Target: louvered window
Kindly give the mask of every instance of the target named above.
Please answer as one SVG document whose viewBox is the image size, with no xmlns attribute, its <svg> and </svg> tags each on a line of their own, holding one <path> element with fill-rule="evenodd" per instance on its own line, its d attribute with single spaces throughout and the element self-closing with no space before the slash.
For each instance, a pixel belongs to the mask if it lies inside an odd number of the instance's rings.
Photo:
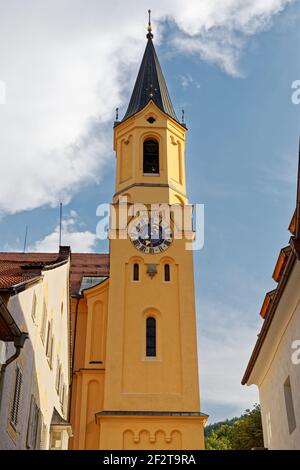
<svg viewBox="0 0 300 470">
<path fill-rule="evenodd" d="M 56 379 L 56 389 L 57 393 L 59 393 L 60 383 L 61 367 L 60 363 L 59 358 L 57 358 L 57 362 Z"/>
<path fill-rule="evenodd" d="M 46 333 L 47 319 L 47 306 L 44 300 L 43 307 L 42 323 L 41 326 L 41 338 L 44 345 L 45 342 Z"/>
<path fill-rule="evenodd" d="M 47 427 L 45 423 L 44 424 L 44 420 L 41 416 L 41 435 L 40 450 L 46 450 L 46 445 L 47 431 Z"/>
<path fill-rule="evenodd" d="M 53 321 L 48 321 L 47 331 L 46 348 L 46 356 L 47 356 L 50 367 L 52 367 L 53 352 L 54 344 L 54 338 L 52 333 L 53 331 Z"/>
<path fill-rule="evenodd" d="M 146 140 L 143 145 L 143 173 L 146 174 L 154 174 L 158 175 L 159 173 L 159 145 L 157 141 L 153 140 Z"/>
<path fill-rule="evenodd" d="M 47 358 L 49 358 L 51 345 L 51 324 L 49 320 L 48 323 L 47 329 L 46 344 L 46 354 Z"/>
<path fill-rule="evenodd" d="M 37 305 L 37 297 L 34 291 L 33 295 L 32 308 L 32 317 L 34 323 L 36 321 Z"/>
<path fill-rule="evenodd" d="M 21 397 L 22 379 L 23 379 L 21 370 L 20 370 L 19 366 L 16 366 L 15 386 L 14 389 L 13 395 L 13 399 L 11 407 L 10 417 L 12 425 L 16 428 L 18 424 L 19 420 L 20 401 Z"/>
<path fill-rule="evenodd" d="M 32 395 L 31 397 L 30 410 L 27 431 L 26 444 L 28 449 L 39 449 L 41 444 L 41 434 L 42 418 L 41 413 L 37 404 L 34 396 Z"/>
<path fill-rule="evenodd" d="M 60 403 L 63 404 L 64 387 L 64 380 L 62 372 L 61 374 L 60 382 L 59 395 Z"/>
<path fill-rule="evenodd" d="M 54 347 L 54 336 L 52 333 L 51 335 L 50 351 L 49 354 L 49 363 L 51 370 L 53 367 L 53 363 Z M 52 332 L 52 327 L 51 329 L 51 334 Z"/>
</svg>

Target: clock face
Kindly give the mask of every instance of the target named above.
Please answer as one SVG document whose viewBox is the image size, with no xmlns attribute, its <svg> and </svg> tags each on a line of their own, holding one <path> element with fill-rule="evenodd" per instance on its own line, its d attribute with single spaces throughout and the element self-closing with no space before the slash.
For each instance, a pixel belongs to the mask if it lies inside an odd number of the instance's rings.
<svg viewBox="0 0 300 470">
<path fill-rule="evenodd" d="M 131 223 L 129 229 L 129 235 L 133 244 L 138 250 L 147 254 L 157 254 L 166 250 L 172 244 L 172 235 L 171 230 L 167 222 L 162 219 L 158 216 L 155 216 L 151 218 L 147 216 L 140 216 Z"/>
</svg>

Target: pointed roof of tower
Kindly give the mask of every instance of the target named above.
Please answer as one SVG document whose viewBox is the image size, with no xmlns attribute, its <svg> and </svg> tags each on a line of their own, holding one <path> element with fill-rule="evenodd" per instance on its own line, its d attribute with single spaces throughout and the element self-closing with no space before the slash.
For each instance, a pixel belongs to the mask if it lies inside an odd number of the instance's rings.
<svg viewBox="0 0 300 470">
<path fill-rule="evenodd" d="M 129 104 L 128 108 L 124 117 L 123 121 L 142 110 L 151 100 L 165 113 L 174 119 L 179 122 L 172 104 L 168 90 L 156 52 L 152 41 L 153 37 L 149 10 L 149 19 L 147 39 L 147 43 L 146 47 L 140 68 Z"/>
</svg>

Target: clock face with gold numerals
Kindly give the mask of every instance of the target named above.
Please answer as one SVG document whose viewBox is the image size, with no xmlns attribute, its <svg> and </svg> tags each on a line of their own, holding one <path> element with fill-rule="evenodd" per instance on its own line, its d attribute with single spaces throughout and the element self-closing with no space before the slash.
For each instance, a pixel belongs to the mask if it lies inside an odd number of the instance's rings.
<svg viewBox="0 0 300 470">
<path fill-rule="evenodd" d="M 172 233 L 169 224 L 162 218 L 158 215 L 153 215 L 149 216 L 146 214 L 138 217 L 132 221 L 129 227 L 129 235 L 132 242 L 136 249 L 146 254 L 158 254 L 163 252 L 172 244 Z"/>
</svg>

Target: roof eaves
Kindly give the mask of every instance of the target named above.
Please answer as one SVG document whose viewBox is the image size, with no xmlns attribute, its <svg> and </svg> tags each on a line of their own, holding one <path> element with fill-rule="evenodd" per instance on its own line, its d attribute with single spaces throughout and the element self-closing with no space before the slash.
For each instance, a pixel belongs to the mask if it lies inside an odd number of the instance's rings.
<svg viewBox="0 0 300 470">
<path fill-rule="evenodd" d="M 43 275 L 38 275 L 33 278 L 11 286 L 9 287 L 4 288 L 0 288 L 0 294 L 7 294 L 14 295 L 19 293 L 39 282 L 43 279 Z"/>
<path fill-rule="evenodd" d="M 9 311 L 1 296 L 0 297 L 0 315 L 7 327 L 11 334 L 11 337 L 6 340 L 7 341 L 14 341 L 16 337 L 20 337 L 22 333 L 12 316 Z"/>
<path fill-rule="evenodd" d="M 291 251 L 282 276 L 278 285 L 278 287 L 267 315 L 263 324 L 253 351 L 249 361 L 241 383 L 243 385 L 247 384 L 256 362 L 274 317 L 276 310 L 281 298 L 293 268 L 296 261 L 296 257 L 294 251 Z"/>
</svg>

